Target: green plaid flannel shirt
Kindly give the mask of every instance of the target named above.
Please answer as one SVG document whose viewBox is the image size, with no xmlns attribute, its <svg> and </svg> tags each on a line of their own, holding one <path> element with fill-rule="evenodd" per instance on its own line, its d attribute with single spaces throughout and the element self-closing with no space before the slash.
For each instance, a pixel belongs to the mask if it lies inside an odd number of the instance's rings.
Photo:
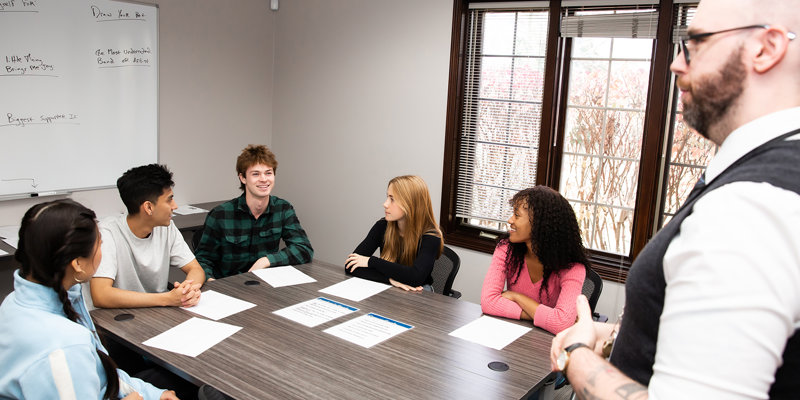
<svg viewBox="0 0 800 400">
<path fill-rule="evenodd" d="M 254 218 L 247 205 L 244 194 L 239 197 L 215 207 L 207 216 L 202 237 L 195 252 L 196 258 L 205 271 L 207 277 L 220 278 L 248 271 L 254 262 L 265 255 L 270 262 L 270 266 L 276 266 L 309 263 L 313 256 L 313 249 L 290 203 L 275 196 L 270 196 L 268 207 L 258 219 Z M 279 248 L 281 238 L 287 246 L 283 250 Z"/>
</svg>

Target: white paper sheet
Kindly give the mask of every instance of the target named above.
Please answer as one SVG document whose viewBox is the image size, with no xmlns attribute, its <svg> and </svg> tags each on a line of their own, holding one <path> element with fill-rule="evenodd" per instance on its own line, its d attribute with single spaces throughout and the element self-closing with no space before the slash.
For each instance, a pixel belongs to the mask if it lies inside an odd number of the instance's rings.
<svg viewBox="0 0 800 400">
<path fill-rule="evenodd" d="M 149 346 L 185 355 L 195 357 L 243 328 L 241 327 L 207 320 L 194 317 L 142 343 Z"/>
<path fill-rule="evenodd" d="M 309 327 L 313 327 L 351 313 L 356 312 L 358 308 L 350 306 L 321 297 L 310 300 L 288 307 L 273 312 L 273 313 L 302 324 Z"/>
<path fill-rule="evenodd" d="M 315 282 L 317 281 L 313 278 L 291 266 L 283 266 L 281 267 L 272 267 L 253 271 L 254 274 L 273 287 L 278 287 Z"/>
<path fill-rule="evenodd" d="M 354 301 L 360 301 L 385 290 L 392 286 L 388 285 L 359 278 L 354 277 L 322 289 L 319 290 L 322 292 Z"/>
<path fill-rule="evenodd" d="M 495 349 L 500 350 L 520 337 L 533 328 L 523 326 L 484 315 L 477 319 L 453 331 L 449 335 L 457 337 Z"/>
<path fill-rule="evenodd" d="M 332 327 L 322 331 L 367 348 L 371 347 L 390 338 L 413 328 L 413 326 L 396 321 L 373 313 L 369 313 Z"/>
<path fill-rule="evenodd" d="M 10 225 L 8 226 L 0 226 L 0 238 L 5 242 L 16 249 L 18 246 L 18 234 L 20 227 L 19 225 Z"/>
<path fill-rule="evenodd" d="M 177 209 L 173 211 L 174 214 L 185 215 L 201 213 L 207 212 L 209 211 L 202 208 L 201 208 L 189 205 L 182 205 L 177 208 Z"/>
<path fill-rule="evenodd" d="M 192 307 L 180 307 L 183 309 L 191 312 L 214 320 L 218 320 L 256 306 L 254 303 L 247 302 L 227 295 L 216 292 L 212 290 L 202 292 L 199 303 Z"/>
</svg>

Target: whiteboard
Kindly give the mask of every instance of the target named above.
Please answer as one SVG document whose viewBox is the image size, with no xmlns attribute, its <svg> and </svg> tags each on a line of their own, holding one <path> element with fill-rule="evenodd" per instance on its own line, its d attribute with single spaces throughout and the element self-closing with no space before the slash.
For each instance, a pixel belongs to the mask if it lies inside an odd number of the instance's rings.
<svg viewBox="0 0 800 400">
<path fill-rule="evenodd" d="M 0 200 L 114 186 L 118 177 L 130 167 L 158 162 L 158 39 L 157 6 L 110 0 L 0 0 Z"/>
</svg>

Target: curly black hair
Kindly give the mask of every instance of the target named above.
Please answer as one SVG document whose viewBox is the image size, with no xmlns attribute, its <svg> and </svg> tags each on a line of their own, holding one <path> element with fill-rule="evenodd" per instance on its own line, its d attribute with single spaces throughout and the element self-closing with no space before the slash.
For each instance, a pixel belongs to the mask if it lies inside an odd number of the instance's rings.
<svg viewBox="0 0 800 400">
<path fill-rule="evenodd" d="M 546 186 L 537 186 L 519 191 L 510 201 L 511 207 L 527 206 L 531 227 L 531 235 L 530 239 L 532 250 L 543 266 L 542 283 L 540 287 L 540 294 L 545 293 L 548 280 L 552 273 L 560 270 L 569 268 L 573 263 L 579 263 L 588 268 L 590 264 L 582 241 L 581 232 L 573 208 L 565 198 L 558 192 Z M 509 250 L 506 255 L 505 263 L 507 280 L 512 283 L 516 283 L 524 264 L 524 257 L 528 250 L 527 243 L 509 243 L 507 235 L 501 239 L 499 244 L 508 244 Z"/>
</svg>

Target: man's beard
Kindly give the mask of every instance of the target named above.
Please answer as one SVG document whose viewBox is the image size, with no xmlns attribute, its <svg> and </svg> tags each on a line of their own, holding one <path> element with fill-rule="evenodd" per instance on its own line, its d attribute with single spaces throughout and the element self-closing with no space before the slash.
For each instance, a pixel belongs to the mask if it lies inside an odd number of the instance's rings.
<svg viewBox="0 0 800 400">
<path fill-rule="evenodd" d="M 699 78 L 690 87 L 691 98 L 683 101 L 683 116 L 684 122 L 706 138 L 709 139 L 709 129 L 724 118 L 734 103 L 740 96 L 743 91 L 746 74 L 745 66 L 741 60 L 742 48 L 740 47 L 737 51 L 731 54 L 718 73 Z"/>
</svg>

